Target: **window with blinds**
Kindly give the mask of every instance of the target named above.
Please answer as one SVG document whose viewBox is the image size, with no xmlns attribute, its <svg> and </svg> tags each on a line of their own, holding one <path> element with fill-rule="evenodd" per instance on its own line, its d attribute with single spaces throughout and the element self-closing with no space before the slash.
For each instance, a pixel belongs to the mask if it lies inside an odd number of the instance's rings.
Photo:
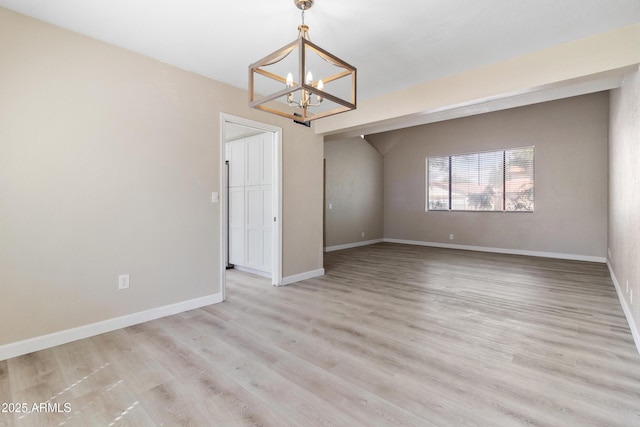
<svg viewBox="0 0 640 427">
<path fill-rule="evenodd" d="M 427 182 L 426 209 L 430 211 L 444 210 L 473 211 L 509 211 L 532 212 L 534 208 L 534 146 L 519 148 L 457 155 L 428 157 L 426 161 Z"/>
</svg>

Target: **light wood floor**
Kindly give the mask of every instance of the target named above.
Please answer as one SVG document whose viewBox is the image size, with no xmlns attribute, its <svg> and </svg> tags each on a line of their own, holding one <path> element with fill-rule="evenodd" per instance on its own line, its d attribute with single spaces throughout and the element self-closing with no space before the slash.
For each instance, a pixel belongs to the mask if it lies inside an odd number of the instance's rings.
<svg viewBox="0 0 640 427">
<path fill-rule="evenodd" d="M 91 426 L 134 425 L 145 426 L 473 426 L 640 426 L 640 360 L 605 265 L 597 264 L 388 244 L 381 244 L 325 254 L 326 276 L 281 288 L 271 287 L 266 280 L 238 272 L 229 272 L 227 302 L 0 362 L 0 402 L 47 402 L 71 405 L 72 413 L 0 414 L 0 426 Z"/>
</svg>

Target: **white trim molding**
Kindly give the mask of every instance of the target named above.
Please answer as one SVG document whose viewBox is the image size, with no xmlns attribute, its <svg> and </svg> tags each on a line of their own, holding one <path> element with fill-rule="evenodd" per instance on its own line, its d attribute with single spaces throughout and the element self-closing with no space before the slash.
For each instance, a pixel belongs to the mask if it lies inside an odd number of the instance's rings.
<svg viewBox="0 0 640 427">
<path fill-rule="evenodd" d="M 253 269 L 248 267 L 236 265 L 235 266 L 234 264 L 233 269 L 251 274 L 257 275 L 266 278 L 271 279 L 272 276 L 270 272 L 267 272 Z"/>
<path fill-rule="evenodd" d="M 329 252 L 334 251 L 346 249 L 358 247 L 365 246 L 378 243 L 381 243 L 385 240 L 381 239 L 373 239 L 375 240 L 371 240 L 351 243 L 345 244 L 326 247 L 324 249 L 325 252 Z"/>
<path fill-rule="evenodd" d="M 612 266 L 607 259 L 607 265 L 619 299 L 621 305 L 631 332 L 634 342 L 639 353 L 640 353 L 640 332 L 637 327 L 635 323 L 632 315 L 631 310 L 627 303 L 623 293 L 622 288 L 619 283 L 616 277 Z"/>
<path fill-rule="evenodd" d="M 326 273 L 323 267 L 322 269 L 313 270 L 291 276 L 283 277 L 282 286 L 292 284 L 301 281 L 317 277 L 322 276 Z"/>
<path fill-rule="evenodd" d="M 536 251 L 498 248 L 475 246 L 430 242 L 407 240 L 400 239 L 384 238 L 384 242 L 404 244 L 442 248 L 497 253 L 540 257 L 581 261 L 605 263 L 607 258 L 603 257 L 562 253 Z"/>
<path fill-rule="evenodd" d="M 187 311 L 222 302 L 222 292 L 211 295 L 180 302 L 98 322 L 41 336 L 0 346 L 0 361 L 56 346 L 134 325 Z"/>
</svg>

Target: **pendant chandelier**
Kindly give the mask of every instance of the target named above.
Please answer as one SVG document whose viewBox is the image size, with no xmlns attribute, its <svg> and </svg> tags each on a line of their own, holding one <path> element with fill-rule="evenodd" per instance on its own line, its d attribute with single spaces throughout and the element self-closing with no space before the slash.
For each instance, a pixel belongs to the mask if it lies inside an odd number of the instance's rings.
<svg viewBox="0 0 640 427">
<path fill-rule="evenodd" d="M 294 0 L 295 5 L 302 11 L 302 24 L 298 26 L 298 39 L 249 66 L 249 107 L 265 111 L 301 122 L 305 122 L 356 109 L 356 68 L 311 42 L 308 32 L 309 28 L 304 22 L 304 14 L 313 4 L 314 0 Z"/>
</svg>

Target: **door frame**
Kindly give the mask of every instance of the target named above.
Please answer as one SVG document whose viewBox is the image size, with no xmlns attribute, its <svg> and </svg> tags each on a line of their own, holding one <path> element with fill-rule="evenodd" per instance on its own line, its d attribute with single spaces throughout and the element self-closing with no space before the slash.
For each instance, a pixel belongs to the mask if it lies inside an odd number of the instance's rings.
<svg viewBox="0 0 640 427">
<path fill-rule="evenodd" d="M 228 185 L 225 170 L 226 148 L 226 124 L 233 124 L 257 129 L 266 133 L 271 133 L 273 146 L 272 155 L 272 209 L 273 221 L 271 246 L 272 252 L 272 264 L 271 279 L 272 285 L 282 286 L 282 159 L 282 128 L 221 112 L 220 117 L 220 190 L 220 255 L 220 277 L 222 300 L 226 300 L 226 280 L 227 238 L 227 213 Z"/>
</svg>

